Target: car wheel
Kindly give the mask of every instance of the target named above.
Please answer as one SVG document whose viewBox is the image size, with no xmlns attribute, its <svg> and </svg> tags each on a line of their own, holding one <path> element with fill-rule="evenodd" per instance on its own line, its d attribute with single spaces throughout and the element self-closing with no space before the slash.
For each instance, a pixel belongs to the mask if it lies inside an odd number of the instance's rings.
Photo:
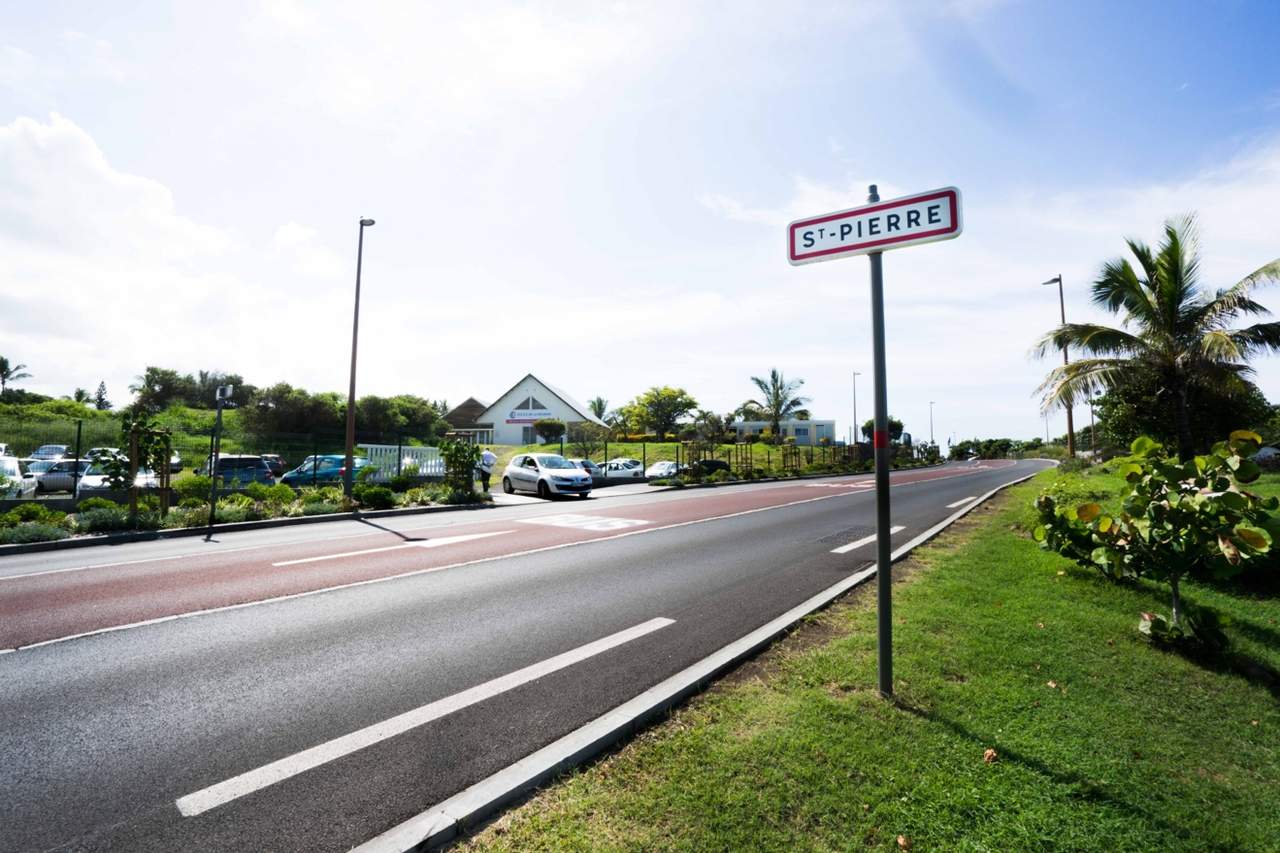
<svg viewBox="0 0 1280 853">
<path fill-rule="evenodd" d="M 502 481 L 502 486 L 504 493 L 509 494 L 514 494 L 514 489 L 511 482 L 509 478 L 504 477 Z"/>
<path fill-rule="evenodd" d="M 539 480 L 537 491 L 538 497 L 545 500 L 549 500 L 551 496 L 549 489 L 545 482 Z"/>
</svg>

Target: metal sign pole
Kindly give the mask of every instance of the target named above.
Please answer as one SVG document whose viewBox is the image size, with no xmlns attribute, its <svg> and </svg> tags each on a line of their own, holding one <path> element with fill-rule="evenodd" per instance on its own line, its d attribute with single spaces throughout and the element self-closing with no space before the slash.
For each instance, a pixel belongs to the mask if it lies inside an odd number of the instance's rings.
<svg viewBox="0 0 1280 853">
<path fill-rule="evenodd" d="M 890 449 L 886 382 L 885 331 L 883 293 L 882 252 L 870 252 L 874 377 L 874 424 L 873 441 L 875 464 L 877 571 L 878 647 L 878 688 L 881 695 L 888 698 L 893 696 L 892 660 L 890 528 L 890 502 L 889 483 Z M 868 203 L 880 201 L 876 186 L 870 185 Z"/>
</svg>

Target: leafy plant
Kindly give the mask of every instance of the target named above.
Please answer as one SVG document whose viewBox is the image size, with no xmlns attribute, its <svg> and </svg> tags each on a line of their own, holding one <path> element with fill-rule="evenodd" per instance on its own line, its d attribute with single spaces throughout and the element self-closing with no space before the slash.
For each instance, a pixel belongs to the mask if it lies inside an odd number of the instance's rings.
<svg viewBox="0 0 1280 853">
<path fill-rule="evenodd" d="M 194 475 L 175 481 L 172 488 L 174 493 L 180 501 L 187 499 L 194 498 L 204 501 L 208 500 L 212 486 L 212 478 L 201 475 Z"/>
<path fill-rule="evenodd" d="M 1183 462 L 1164 456 L 1163 446 L 1144 436 L 1132 442 L 1132 456 L 1120 465 L 1120 472 L 1132 487 L 1118 516 L 1108 515 L 1096 501 L 1061 508 L 1051 493 L 1042 494 L 1035 503 L 1040 522 L 1033 535 L 1044 548 L 1058 552 L 1115 580 L 1148 577 L 1171 585 L 1171 614 L 1168 619 L 1153 613 L 1143 619 L 1144 633 L 1155 638 L 1171 640 L 1187 637 L 1211 644 L 1215 636 L 1202 616 L 1186 619 L 1179 588 L 1183 578 L 1222 579 L 1266 562 L 1274 537 L 1280 536 L 1280 519 L 1271 514 L 1280 504 L 1278 498 L 1263 498 L 1240 487 L 1260 477 L 1260 468 L 1247 457 L 1258 450 L 1259 435 L 1238 430 L 1208 454 Z"/>
<path fill-rule="evenodd" d="M 68 531 L 62 527 L 51 524 L 36 522 L 31 522 L 8 528 L 0 529 L 0 544 L 24 544 L 36 542 L 61 540 L 68 536 Z"/>
<path fill-rule="evenodd" d="M 84 512 L 96 509 L 119 509 L 120 505 L 108 499 L 99 497 L 90 497 L 79 502 L 76 507 L 77 512 Z"/>
<path fill-rule="evenodd" d="M 565 433 L 566 428 L 564 422 L 556 419 L 547 418 L 536 420 L 533 425 L 534 430 L 541 439 L 547 443 L 552 443 L 558 441 Z"/>
<path fill-rule="evenodd" d="M 468 493 L 474 490 L 474 471 L 480 459 L 481 451 L 480 446 L 466 442 L 443 440 L 439 447 L 445 466 L 445 484 L 451 492 Z"/>
<path fill-rule="evenodd" d="M 75 514 L 75 527 L 78 532 L 89 533 L 96 533 L 118 531 L 129 529 L 132 525 L 127 509 L 120 506 L 114 506 L 110 508 L 96 508 Z"/>
<path fill-rule="evenodd" d="M 389 487 L 361 484 L 353 489 L 353 498 L 364 506 L 375 509 L 388 509 L 397 505 L 396 495 Z"/>
</svg>

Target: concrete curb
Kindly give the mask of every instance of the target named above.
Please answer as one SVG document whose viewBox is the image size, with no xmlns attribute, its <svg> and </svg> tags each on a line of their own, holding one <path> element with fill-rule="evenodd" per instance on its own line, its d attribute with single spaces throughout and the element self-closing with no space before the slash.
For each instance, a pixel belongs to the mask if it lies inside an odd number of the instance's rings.
<svg viewBox="0 0 1280 853">
<path fill-rule="evenodd" d="M 877 574 L 874 564 L 849 576 L 773 620 L 556 741 L 354 849 L 351 853 L 402 853 L 439 848 L 568 770 L 594 757 L 669 713 L 671 709 L 701 690 L 721 674 L 766 648 L 803 618 L 822 608 Z M 999 492 L 1037 476 L 1038 471 L 989 491 L 892 552 L 891 560 L 897 562 Z"/>
<path fill-rule="evenodd" d="M 362 511 L 217 524 L 212 528 L 215 534 L 330 522 L 408 516 L 441 512 L 486 510 L 500 508 L 490 502 L 485 504 L 439 505 L 395 509 Z M 54 541 L 7 545 L 0 545 L 0 559 L 6 556 L 105 545 L 113 545 L 206 535 L 207 527 L 149 531 L 132 531 L 109 534 L 93 534 Z"/>
</svg>

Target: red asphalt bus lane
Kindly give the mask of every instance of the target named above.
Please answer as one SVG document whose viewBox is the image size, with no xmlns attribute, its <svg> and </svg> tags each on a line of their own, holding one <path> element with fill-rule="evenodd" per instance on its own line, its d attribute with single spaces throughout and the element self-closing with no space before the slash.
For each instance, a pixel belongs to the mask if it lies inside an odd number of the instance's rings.
<svg viewBox="0 0 1280 853">
<path fill-rule="evenodd" d="M 653 502 L 614 507 L 597 502 L 559 501 L 557 514 L 515 519 L 498 519 L 428 530 L 432 536 L 416 537 L 427 530 L 357 536 L 257 549 L 116 564 L 0 579 L 0 649 L 10 649 L 170 617 L 455 567 L 470 563 L 681 524 L 871 491 L 866 479 L 799 483 L 750 491 L 716 490 L 683 500 L 667 501 L 656 495 Z M 901 473 L 892 479 L 895 484 L 962 476 L 969 473 L 931 469 Z"/>
</svg>

